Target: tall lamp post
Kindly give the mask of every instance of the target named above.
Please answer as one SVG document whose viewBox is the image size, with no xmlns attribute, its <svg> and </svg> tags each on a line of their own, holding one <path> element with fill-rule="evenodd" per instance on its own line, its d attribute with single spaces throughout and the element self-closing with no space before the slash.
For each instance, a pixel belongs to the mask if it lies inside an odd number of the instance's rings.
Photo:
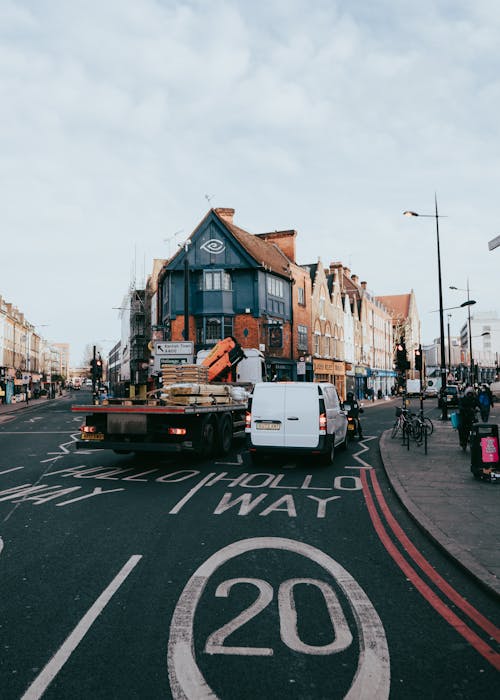
<svg viewBox="0 0 500 700">
<path fill-rule="evenodd" d="M 441 392 L 444 392 L 446 385 L 446 367 L 445 348 L 444 325 L 443 309 L 442 288 L 441 260 L 440 255 L 439 222 L 440 215 L 438 213 L 437 196 L 435 193 L 435 213 L 431 215 L 421 214 L 411 211 L 405 211 L 404 216 L 417 216 L 435 219 L 436 227 L 437 252 L 438 272 L 439 304 L 440 328 L 440 363 L 441 385 Z M 442 408 L 441 420 L 447 420 L 447 407 L 445 402 L 441 400 L 441 410 Z"/>
<path fill-rule="evenodd" d="M 450 319 L 452 318 L 452 314 L 447 314 L 447 318 L 448 320 L 447 324 L 448 344 L 448 371 L 451 376 L 451 348 L 450 327 Z"/>
<path fill-rule="evenodd" d="M 474 382 L 474 367 L 472 347 L 471 319 L 470 308 L 471 304 L 468 304 L 468 341 L 469 351 L 470 379 L 469 379 L 471 386 Z M 452 290 L 463 291 L 467 291 L 467 302 L 471 302 L 470 301 L 469 279 L 467 277 L 467 284 L 466 289 L 455 287 L 457 286 L 450 286 L 449 288 Z"/>
</svg>

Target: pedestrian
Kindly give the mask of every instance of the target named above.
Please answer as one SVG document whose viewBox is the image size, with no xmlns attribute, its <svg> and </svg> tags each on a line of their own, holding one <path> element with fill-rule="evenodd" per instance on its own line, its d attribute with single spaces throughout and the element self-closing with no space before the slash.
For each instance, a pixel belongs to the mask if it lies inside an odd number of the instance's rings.
<svg viewBox="0 0 500 700">
<path fill-rule="evenodd" d="M 458 425 L 459 442 L 464 452 L 466 450 L 469 437 L 472 426 L 476 419 L 476 411 L 478 407 L 478 401 L 473 389 L 470 385 L 465 391 L 459 402 L 459 427 Z"/>
<path fill-rule="evenodd" d="M 490 410 L 493 405 L 493 396 L 489 387 L 485 384 L 483 384 L 479 392 L 478 397 L 479 408 L 481 415 L 481 419 L 483 423 L 487 423 L 489 418 Z"/>
</svg>

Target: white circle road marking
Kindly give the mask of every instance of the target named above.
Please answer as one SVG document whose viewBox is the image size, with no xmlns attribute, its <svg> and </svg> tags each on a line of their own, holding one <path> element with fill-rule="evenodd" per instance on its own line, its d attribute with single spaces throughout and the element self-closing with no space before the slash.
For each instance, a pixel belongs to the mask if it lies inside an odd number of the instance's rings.
<svg viewBox="0 0 500 700">
<path fill-rule="evenodd" d="M 174 700 L 213 700 L 217 697 L 208 685 L 197 666 L 194 656 L 194 644 L 193 633 L 195 612 L 204 589 L 210 577 L 221 565 L 242 554 L 258 549 L 276 549 L 294 552 L 311 560 L 323 567 L 336 581 L 346 597 L 355 619 L 359 636 L 359 662 L 353 682 L 344 700 L 387 700 L 390 688 L 390 664 L 388 647 L 382 622 L 366 594 L 352 576 L 338 563 L 322 551 L 310 545 L 285 538 L 263 537 L 237 541 L 216 552 L 198 567 L 187 583 L 177 603 L 171 622 L 167 659 L 170 684 Z"/>
</svg>

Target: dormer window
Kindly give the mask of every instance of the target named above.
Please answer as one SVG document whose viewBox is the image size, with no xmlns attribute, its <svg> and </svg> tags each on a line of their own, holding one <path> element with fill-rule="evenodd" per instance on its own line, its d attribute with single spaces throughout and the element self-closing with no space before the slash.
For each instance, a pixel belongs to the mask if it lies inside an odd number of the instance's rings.
<svg viewBox="0 0 500 700">
<path fill-rule="evenodd" d="M 203 270 L 202 287 L 203 291 L 230 291 L 232 288 L 232 282 L 230 274 L 223 270 Z"/>
</svg>

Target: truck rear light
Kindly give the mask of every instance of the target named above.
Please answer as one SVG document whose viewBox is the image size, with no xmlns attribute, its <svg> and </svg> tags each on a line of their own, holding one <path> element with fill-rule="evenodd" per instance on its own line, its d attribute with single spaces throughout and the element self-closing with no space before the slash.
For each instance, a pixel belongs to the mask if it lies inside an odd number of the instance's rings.
<svg viewBox="0 0 500 700">
<path fill-rule="evenodd" d="M 326 414 L 322 413 L 321 413 L 319 417 L 319 432 L 322 436 L 326 434 L 327 424 L 327 419 Z"/>
<path fill-rule="evenodd" d="M 169 427 L 166 432 L 170 435 L 186 435 L 187 431 L 186 428 L 179 428 Z"/>
<path fill-rule="evenodd" d="M 83 425 L 80 427 L 80 431 L 83 433 L 96 433 L 97 431 L 96 427 L 91 425 Z"/>
<path fill-rule="evenodd" d="M 251 428 L 251 418 L 252 420 L 251 412 L 247 411 L 245 415 L 245 430 L 250 430 Z"/>
</svg>

